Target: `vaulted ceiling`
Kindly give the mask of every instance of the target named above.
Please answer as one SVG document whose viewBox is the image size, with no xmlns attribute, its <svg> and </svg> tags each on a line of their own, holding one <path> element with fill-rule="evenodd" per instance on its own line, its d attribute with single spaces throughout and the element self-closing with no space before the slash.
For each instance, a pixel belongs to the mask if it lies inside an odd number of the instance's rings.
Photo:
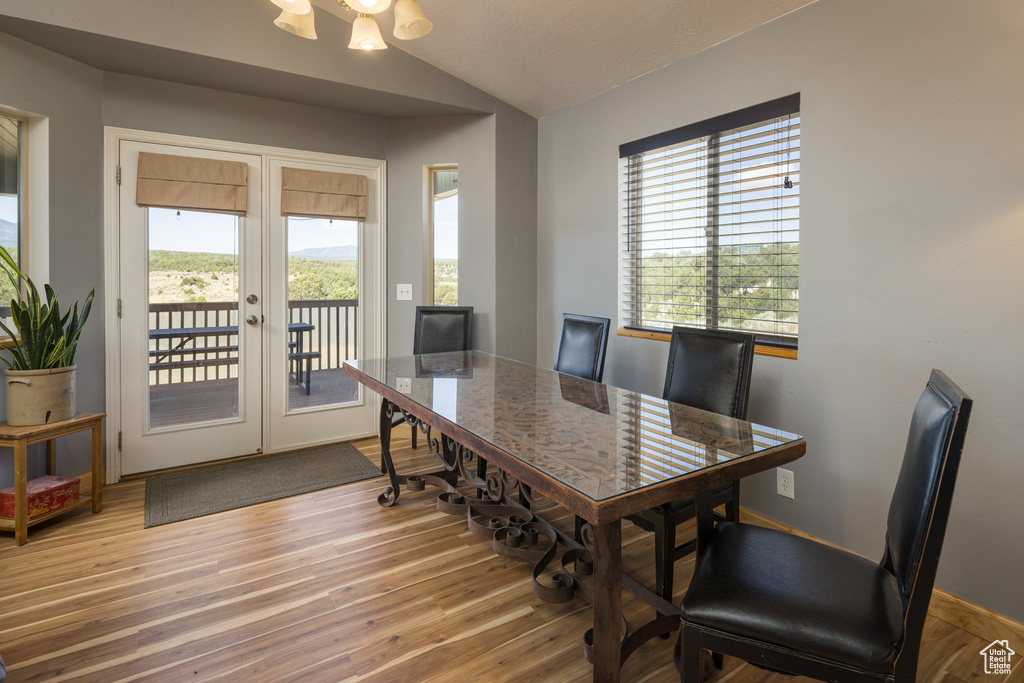
<svg viewBox="0 0 1024 683">
<path fill-rule="evenodd" d="M 394 48 L 400 49 L 538 118 L 557 111 L 661 67 L 694 54 L 813 2 L 807 0 L 600 0 L 419 0 L 421 7 L 435 27 L 427 36 L 407 42 L 392 38 L 393 12 L 377 15 L 385 40 Z M 314 0 L 314 6 L 350 21 L 355 17 L 335 0 Z M 320 36 L 320 40 L 347 40 L 347 36 Z"/>
<path fill-rule="evenodd" d="M 489 111 L 488 94 L 539 119 L 724 41 L 813 2 L 809 0 L 551 0 L 418 0 L 435 27 L 428 35 L 408 42 L 392 38 L 393 11 L 376 15 L 390 50 L 365 54 L 347 50 L 350 23 L 356 16 L 337 0 L 313 0 L 319 40 L 308 41 L 275 28 L 272 21 L 279 11 L 269 0 L 78 0 L 69 4 L 62 0 L 0 0 L 0 30 L 103 70 L 393 118 Z"/>
</svg>

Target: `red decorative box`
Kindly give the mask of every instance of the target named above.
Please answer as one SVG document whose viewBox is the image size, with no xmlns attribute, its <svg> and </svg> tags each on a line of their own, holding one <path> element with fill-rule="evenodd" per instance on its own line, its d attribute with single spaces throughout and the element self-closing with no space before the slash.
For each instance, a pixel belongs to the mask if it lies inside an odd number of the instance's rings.
<svg viewBox="0 0 1024 683">
<path fill-rule="evenodd" d="M 44 476 L 27 481 L 28 520 L 76 502 L 79 498 L 79 479 L 53 476 Z M 0 490 L 0 518 L 14 519 L 15 514 L 15 490 L 13 486 Z"/>
</svg>

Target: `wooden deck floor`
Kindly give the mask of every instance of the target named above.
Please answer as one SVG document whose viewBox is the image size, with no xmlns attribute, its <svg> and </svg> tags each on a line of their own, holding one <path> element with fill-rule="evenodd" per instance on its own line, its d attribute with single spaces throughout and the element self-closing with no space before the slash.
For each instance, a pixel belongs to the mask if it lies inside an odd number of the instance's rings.
<svg viewBox="0 0 1024 683">
<path fill-rule="evenodd" d="M 8 682 L 221 681 L 225 682 L 348 681 L 425 682 L 478 681 L 590 681 L 591 669 L 582 656 L 581 635 L 591 622 L 591 611 L 582 600 L 559 605 L 542 602 L 531 593 L 529 565 L 502 560 L 466 529 L 465 520 L 436 512 L 431 492 L 403 493 L 398 506 L 384 510 L 375 503 L 384 479 L 374 479 L 156 528 L 143 530 L 144 481 L 109 486 L 102 514 L 77 511 L 31 529 L 28 545 L 16 547 L 10 534 L 0 535 L 0 650 L 9 668 Z M 926 629 L 918 681 L 952 683 L 971 680 L 1004 681 L 1007 677 L 983 676 L 979 651 L 990 641 L 1008 636 L 1000 624 L 980 622 L 971 625 L 974 635 L 930 615 Z M 624 668 L 623 681 L 677 681 L 671 658 L 672 641 L 654 640 L 632 656 Z M 623 528 L 625 568 L 644 580 L 651 580 L 653 539 L 628 523 Z M 726 668 L 711 680 L 780 683 L 805 680 L 772 674 L 727 659 Z M 395 454 L 401 469 L 433 469 L 425 448 L 409 449 L 408 430 L 395 430 Z M 692 563 L 678 562 L 679 594 L 685 590 Z M 373 462 L 378 456 L 375 439 L 357 443 Z M 627 616 L 635 618 L 641 607 L 628 596 L 623 602 Z M 566 529 L 572 520 L 564 514 L 556 521 Z"/>
<path fill-rule="evenodd" d="M 237 415 L 238 379 L 218 379 L 204 381 L 151 385 L 150 390 L 151 423 L 154 428 L 231 418 Z M 289 409 L 297 409 L 349 402 L 355 400 L 359 385 L 340 368 L 321 370 L 311 372 L 311 390 L 309 394 L 293 380 L 289 380 L 288 391 Z"/>
</svg>

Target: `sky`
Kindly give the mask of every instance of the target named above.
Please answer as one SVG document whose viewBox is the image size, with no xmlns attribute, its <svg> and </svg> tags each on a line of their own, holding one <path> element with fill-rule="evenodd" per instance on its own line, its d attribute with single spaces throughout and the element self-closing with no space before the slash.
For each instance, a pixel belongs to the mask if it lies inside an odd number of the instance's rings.
<svg viewBox="0 0 1024 683">
<path fill-rule="evenodd" d="M 17 222 L 17 214 L 18 200 L 16 195 L 0 195 L 0 219 L 15 223 Z"/>
<path fill-rule="evenodd" d="M 448 198 L 437 200 L 434 206 L 434 259 L 458 259 L 458 193 Z"/>
</svg>

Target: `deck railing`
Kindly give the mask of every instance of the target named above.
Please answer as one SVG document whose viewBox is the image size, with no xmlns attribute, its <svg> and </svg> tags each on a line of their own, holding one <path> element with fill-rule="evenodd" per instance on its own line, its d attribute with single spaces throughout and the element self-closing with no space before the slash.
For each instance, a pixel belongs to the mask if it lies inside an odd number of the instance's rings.
<svg viewBox="0 0 1024 683">
<path fill-rule="evenodd" d="M 237 377 L 237 333 L 232 331 L 222 334 L 208 334 L 182 343 L 180 339 L 150 339 L 150 384 L 159 384 L 211 380 Z M 357 354 L 357 299 L 335 299 L 331 300 L 295 300 L 289 302 L 287 323 L 309 322 L 315 327 L 303 340 L 303 350 L 318 352 L 321 356 L 312 360 L 314 370 L 340 368 L 344 360 L 355 359 Z M 175 302 L 149 304 L 149 325 L 151 330 L 169 330 L 187 328 L 204 328 L 237 327 L 239 323 L 237 302 Z"/>
</svg>

